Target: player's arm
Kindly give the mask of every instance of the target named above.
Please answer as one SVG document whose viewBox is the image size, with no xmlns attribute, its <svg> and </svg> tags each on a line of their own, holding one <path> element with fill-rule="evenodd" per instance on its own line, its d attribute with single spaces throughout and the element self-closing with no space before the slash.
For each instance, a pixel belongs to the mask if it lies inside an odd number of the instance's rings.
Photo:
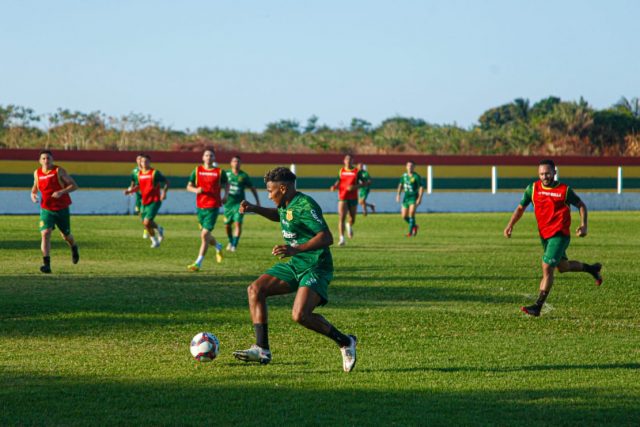
<svg viewBox="0 0 640 427">
<path fill-rule="evenodd" d="M 282 258 L 295 255 L 302 252 L 310 251 L 327 247 L 333 244 L 333 237 L 329 229 L 321 230 L 312 238 L 305 243 L 295 247 L 288 245 L 276 245 L 272 251 L 272 255 Z"/>
<path fill-rule="evenodd" d="M 267 208 L 257 205 L 252 204 L 244 200 L 240 203 L 239 212 L 242 213 L 253 212 L 258 214 L 274 222 L 279 222 L 280 218 L 277 209 L 273 208 Z"/>
<path fill-rule="evenodd" d="M 37 172 L 34 172 L 34 183 L 31 192 L 31 199 L 33 203 L 37 203 L 38 201 L 38 183 Z"/>
<path fill-rule="evenodd" d="M 62 182 L 66 187 L 51 194 L 53 198 L 58 198 L 65 194 L 75 191 L 78 187 L 78 186 L 74 179 L 67 173 L 65 169 L 61 168 L 58 168 L 58 174 Z"/>
<path fill-rule="evenodd" d="M 425 188 L 421 185 L 420 184 L 418 191 L 418 195 L 416 201 L 416 206 L 419 206 L 421 203 L 423 195 L 424 189 Z"/>
<path fill-rule="evenodd" d="M 403 185 L 404 184 L 400 183 L 397 188 L 396 201 L 398 204 L 400 201 L 400 196 L 402 191 Z"/>
<path fill-rule="evenodd" d="M 257 189 L 256 191 L 255 187 L 251 186 L 252 187 L 249 187 L 255 199 L 256 203 L 257 206 L 261 206 L 259 199 Z"/>
<path fill-rule="evenodd" d="M 340 182 L 340 178 L 338 178 L 330 188 L 330 191 L 335 191 L 339 186 Z"/>
<path fill-rule="evenodd" d="M 227 202 L 228 194 L 229 196 L 230 187 L 230 183 L 227 181 L 224 186 L 224 194 L 221 199 L 221 201 L 223 204 Z"/>
<path fill-rule="evenodd" d="M 588 213 L 587 208 L 583 201 L 576 195 L 572 188 L 569 188 L 567 192 L 567 202 L 572 205 L 578 208 L 581 220 L 580 225 L 576 230 L 576 235 L 579 237 L 585 237 L 588 232 Z"/>
<path fill-rule="evenodd" d="M 201 188 L 195 185 L 196 181 L 196 170 L 193 170 L 191 174 L 187 184 L 186 190 L 189 192 L 196 193 L 194 194 L 199 194 L 202 192 Z"/>
<path fill-rule="evenodd" d="M 516 223 L 520 220 L 529 204 L 532 202 L 533 188 L 532 184 L 527 187 L 519 204 L 514 211 L 510 220 L 504 230 L 503 234 L 506 238 L 510 238 L 514 227 Z"/>
<path fill-rule="evenodd" d="M 163 175 L 159 172 L 156 172 L 157 176 L 156 176 L 158 184 L 160 188 L 160 200 L 163 201 L 166 199 L 169 187 L 169 180 Z"/>
</svg>

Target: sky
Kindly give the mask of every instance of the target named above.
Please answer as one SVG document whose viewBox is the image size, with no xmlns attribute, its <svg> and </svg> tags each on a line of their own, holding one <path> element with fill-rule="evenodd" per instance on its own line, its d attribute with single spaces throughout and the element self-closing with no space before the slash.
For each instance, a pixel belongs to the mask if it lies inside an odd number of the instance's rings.
<svg viewBox="0 0 640 427">
<path fill-rule="evenodd" d="M 14 104 L 33 108 L 38 113 L 51 113 L 61 107 L 86 112 L 98 110 L 113 116 L 132 112 L 148 114 L 172 129 L 187 130 L 203 126 L 262 131 L 269 122 L 292 118 L 304 124 L 313 114 L 330 127 L 348 126 L 354 116 L 376 124 L 392 116 L 418 117 L 432 123 L 472 127 L 484 111 L 520 97 L 535 102 L 550 95 L 577 101 L 582 95 L 594 108 L 607 108 L 623 97 L 640 97 L 640 56 L 636 47 L 640 2 L 633 0 L 437 0 L 368 0 L 170 1 L 154 0 L 50 1 L 23 0 L 3 2 L 0 18 L 0 105 Z"/>
</svg>

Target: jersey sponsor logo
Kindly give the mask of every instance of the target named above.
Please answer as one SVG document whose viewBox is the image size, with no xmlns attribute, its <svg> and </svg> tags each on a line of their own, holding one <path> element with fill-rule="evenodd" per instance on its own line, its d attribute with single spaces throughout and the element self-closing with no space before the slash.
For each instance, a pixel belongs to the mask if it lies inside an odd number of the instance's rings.
<svg viewBox="0 0 640 427">
<path fill-rule="evenodd" d="M 199 175 L 204 176 L 214 176 L 214 177 L 218 176 L 218 173 L 216 172 L 205 172 L 201 171 L 200 173 L 199 171 Z"/>
<path fill-rule="evenodd" d="M 293 219 L 293 214 L 292 210 L 287 210 L 286 215 L 286 220 L 288 221 L 292 221 Z"/>
<path fill-rule="evenodd" d="M 147 174 L 145 175 L 140 175 L 139 178 L 141 180 L 152 179 L 152 175 L 151 174 Z"/>
<path fill-rule="evenodd" d="M 313 208 L 310 212 L 311 216 L 319 223 L 322 224 L 322 220 L 319 217 L 317 213 Z"/>
<path fill-rule="evenodd" d="M 562 197 L 562 193 L 545 191 L 544 190 L 540 190 L 538 193 L 541 195 L 549 196 L 554 197 Z"/>
<path fill-rule="evenodd" d="M 294 239 L 298 236 L 297 235 L 296 233 L 285 230 L 282 230 L 282 234 L 285 239 Z"/>
</svg>

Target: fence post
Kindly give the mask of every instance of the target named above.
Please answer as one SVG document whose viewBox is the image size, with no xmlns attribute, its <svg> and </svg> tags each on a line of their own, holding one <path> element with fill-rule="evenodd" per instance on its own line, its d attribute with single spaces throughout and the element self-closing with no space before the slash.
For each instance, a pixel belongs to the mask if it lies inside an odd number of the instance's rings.
<svg viewBox="0 0 640 427">
<path fill-rule="evenodd" d="M 292 173 L 296 174 L 296 167 L 295 163 L 293 163 L 290 165 L 290 169 Z"/>
<path fill-rule="evenodd" d="M 432 167 L 433 166 L 429 165 L 427 167 L 427 194 L 432 194 L 433 186 L 433 176 Z"/>
<path fill-rule="evenodd" d="M 492 166 L 491 169 L 491 190 L 492 194 L 496 194 L 498 186 L 497 166 Z"/>
<path fill-rule="evenodd" d="M 622 194 L 623 188 L 623 168 L 620 166 L 619 165 L 617 172 L 617 194 Z"/>
</svg>

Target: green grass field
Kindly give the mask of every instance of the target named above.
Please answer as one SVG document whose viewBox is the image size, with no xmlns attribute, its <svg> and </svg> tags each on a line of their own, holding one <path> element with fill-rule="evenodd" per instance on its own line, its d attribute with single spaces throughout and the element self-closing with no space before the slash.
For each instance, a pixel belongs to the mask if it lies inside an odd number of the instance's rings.
<svg viewBox="0 0 640 427">
<path fill-rule="evenodd" d="M 604 263 L 605 284 L 598 289 L 584 272 L 559 275 L 542 318 L 528 318 L 518 308 L 536 299 L 541 251 L 531 212 L 526 214 L 509 241 L 501 236 L 510 214 L 436 214 L 419 216 L 420 234 L 416 239 L 405 239 L 405 224 L 397 215 L 358 216 L 355 239 L 344 248 L 334 247 L 335 278 L 330 287 L 330 305 L 318 310 L 339 328 L 359 337 L 357 368 L 350 374 L 342 373 L 340 352 L 333 342 L 293 323 L 290 316 L 292 296 L 278 297 L 270 301 L 270 338 L 274 359 L 268 366 L 245 365 L 230 354 L 253 343 L 253 333 L 247 307 L 245 286 L 276 261 L 269 250 L 281 240 L 278 224 L 249 215 L 238 253 L 231 254 L 218 266 L 210 255 L 200 273 L 188 273 L 185 267 L 195 258 L 199 244 L 195 216 L 160 216 L 167 238 L 159 250 L 150 249 L 136 217 L 73 217 L 72 227 L 81 249 L 81 263 L 72 266 L 68 249 L 56 233 L 52 253 L 53 275 L 42 275 L 36 217 L 0 217 L 0 425 L 52 424 L 57 425 L 321 425 L 454 425 L 467 424 L 640 425 L 640 300 L 638 250 L 640 216 L 630 212 L 592 212 L 589 237 L 573 240 L 568 252 L 572 259 Z M 194 363 L 188 349 L 191 336 L 202 330 L 214 332 L 222 342 L 220 358 L 209 364 Z M 336 215 L 327 215 L 333 231 L 336 227 Z"/>
</svg>

